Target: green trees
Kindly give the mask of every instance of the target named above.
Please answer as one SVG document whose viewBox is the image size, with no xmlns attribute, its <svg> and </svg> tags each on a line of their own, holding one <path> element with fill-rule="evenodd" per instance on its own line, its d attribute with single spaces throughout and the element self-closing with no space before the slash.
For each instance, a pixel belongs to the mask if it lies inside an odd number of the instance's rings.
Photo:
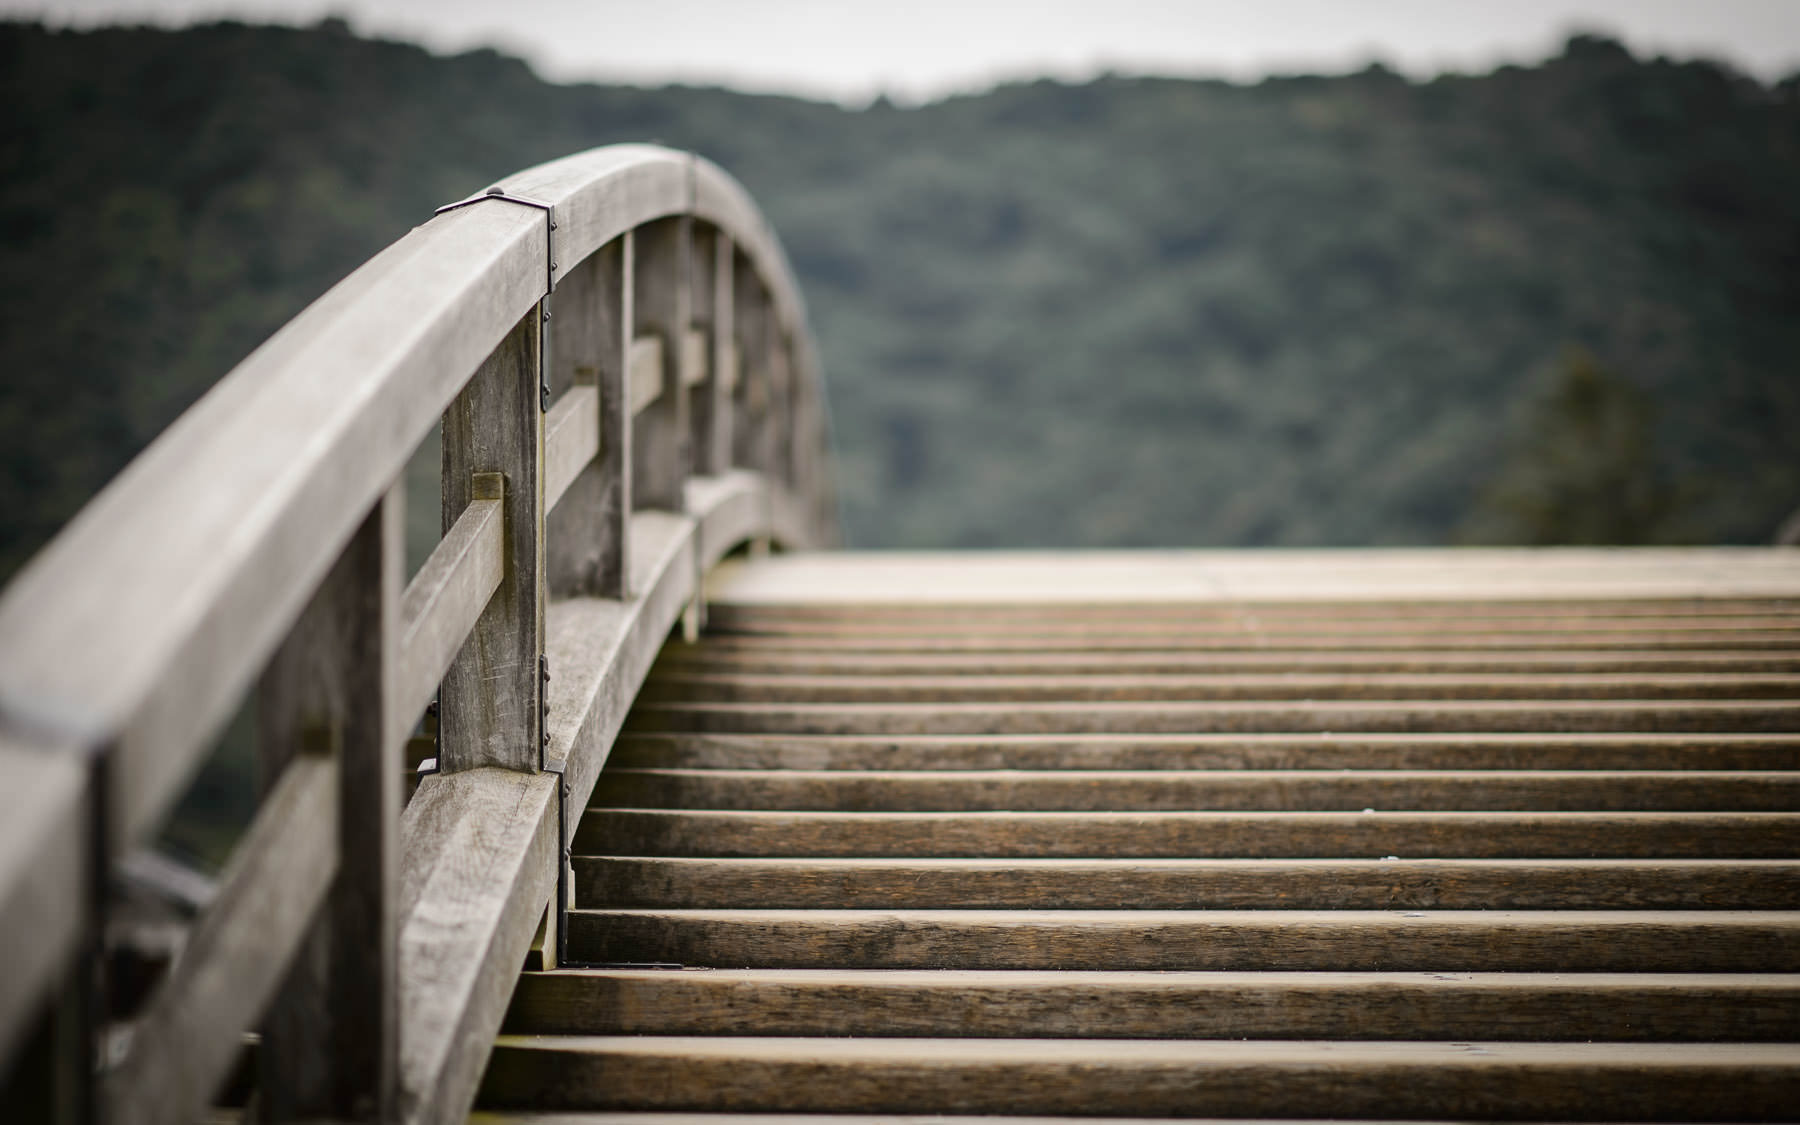
<svg viewBox="0 0 1800 1125">
<path fill-rule="evenodd" d="M 1505 461 L 1484 489 L 1462 529 L 1462 539 L 1478 543 L 1530 545 L 1631 545 L 1678 540 L 1678 498 L 1655 454 L 1654 411 L 1642 392 L 1605 367 L 1586 349 L 1571 348 L 1542 383 L 1515 425 Z"/>
</svg>

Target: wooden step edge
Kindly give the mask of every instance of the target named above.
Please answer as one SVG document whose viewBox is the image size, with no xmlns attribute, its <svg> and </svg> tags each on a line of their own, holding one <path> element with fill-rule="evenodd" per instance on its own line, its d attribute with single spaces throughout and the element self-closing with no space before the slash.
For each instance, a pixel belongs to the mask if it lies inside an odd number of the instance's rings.
<svg viewBox="0 0 1800 1125">
<path fill-rule="evenodd" d="M 1789 909 L 1800 903 L 1800 860 L 1232 859 L 921 859 L 602 857 L 576 855 L 572 860 L 576 904 L 619 908 L 1120 909 Z"/>
<path fill-rule="evenodd" d="M 1095 972 L 715 969 L 668 971 L 571 969 L 522 977 L 501 1030 L 511 1034 L 683 1035 L 1204 1039 L 1466 1039 L 1646 1042 L 1775 1042 L 1800 1040 L 1800 974 L 1668 974 L 1168 972 Z"/>
<path fill-rule="evenodd" d="M 1800 911 L 1205 911 L 691 910 L 573 910 L 568 916 L 570 958 L 581 963 L 657 962 L 714 967 L 1221 970 L 1683 972 L 1790 972 L 1800 969 Z"/>
<path fill-rule="evenodd" d="M 501 1037 L 496 1044 L 480 1094 L 483 1105 L 558 1108 L 758 1109 L 784 1112 L 1115 1113 L 1418 1116 L 1546 1117 L 1645 1116 L 1711 1119 L 1781 1115 L 1800 1102 L 1800 1046 L 1781 1044 L 1580 1044 L 1083 1040 L 626 1037 Z"/>
<path fill-rule="evenodd" d="M 577 827 L 573 847 L 580 854 L 633 855 L 1098 858 L 1585 858 L 1793 858 L 1800 855 L 1800 814 L 1764 812 L 1413 812 L 1370 809 L 1364 812 L 1229 811 L 1147 812 L 785 812 L 589 808 Z"/>
</svg>

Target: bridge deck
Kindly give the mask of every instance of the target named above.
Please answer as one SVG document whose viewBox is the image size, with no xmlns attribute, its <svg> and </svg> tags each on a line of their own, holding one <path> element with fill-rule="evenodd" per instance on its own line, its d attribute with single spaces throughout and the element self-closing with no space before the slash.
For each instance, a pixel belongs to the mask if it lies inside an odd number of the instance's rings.
<svg viewBox="0 0 1800 1125">
<path fill-rule="evenodd" d="M 1690 551 L 1377 551 L 795 556 L 728 563 L 713 575 L 706 637 L 664 649 L 576 833 L 569 956 L 591 965 L 523 976 L 482 1090 L 484 1112 L 509 1121 L 557 1110 L 624 1122 L 646 1112 L 1347 1117 L 1756 1118 L 1800 1105 L 1800 555 L 1768 550 Z"/>
</svg>

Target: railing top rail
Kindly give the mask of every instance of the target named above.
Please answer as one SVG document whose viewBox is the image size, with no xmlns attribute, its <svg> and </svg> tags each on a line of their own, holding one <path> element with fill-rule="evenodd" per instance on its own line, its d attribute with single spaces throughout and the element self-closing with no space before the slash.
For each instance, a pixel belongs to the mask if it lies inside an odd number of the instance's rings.
<svg viewBox="0 0 1800 1125">
<path fill-rule="evenodd" d="M 757 267 L 807 377 L 815 377 L 800 297 L 777 240 L 740 185 L 709 161 L 661 147 L 636 145 L 595 149 L 509 176 L 502 188 L 552 204 L 556 223 L 546 247 L 544 212 L 496 203 L 450 210 L 417 227 L 334 287 L 247 358 L 124 471 L 0 595 L 0 729 L 80 751 L 110 749 L 115 782 L 109 829 L 115 848 L 133 841 L 166 810 L 210 733 L 223 721 L 360 522 L 478 364 L 541 297 L 545 284 L 615 237 L 657 218 L 689 213 L 720 228 Z"/>
</svg>

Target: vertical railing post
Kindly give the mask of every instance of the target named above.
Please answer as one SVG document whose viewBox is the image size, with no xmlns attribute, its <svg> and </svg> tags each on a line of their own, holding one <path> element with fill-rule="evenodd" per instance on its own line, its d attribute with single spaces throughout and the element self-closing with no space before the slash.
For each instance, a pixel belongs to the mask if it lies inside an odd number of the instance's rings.
<svg viewBox="0 0 1800 1125">
<path fill-rule="evenodd" d="M 636 417 L 633 437 L 632 507 L 681 511 L 684 507 L 683 487 L 689 472 L 689 398 L 680 382 L 685 335 L 691 319 L 689 281 L 692 223 L 686 215 L 649 223 L 636 230 L 634 270 L 634 333 L 662 338 L 662 394 Z"/>
<path fill-rule="evenodd" d="M 707 378 L 694 391 L 695 468 L 698 473 L 717 475 L 732 467 L 733 389 L 736 355 L 734 328 L 734 244 L 724 230 L 708 227 L 706 237 L 694 240 L 695 268 L 693 291 L 696 324 L 705 329 L 708 349 Z"/>
<path fill-rule="evenodd" d="M 400 794 L 399 748 L 389 736 L 395 647 L 404 558 L 404 497 L 396 484 L 367 517 L 262 675 L 257 704 L 259 752 L 266 777 L 272 781 L 296 754 L 323 748 L 339 755 L 339 869 L 325 904 L 266 1017 L 260 1067 L 263 1119 L 274 1122 L 324 1118 L 381 1122 L 393 1118 L 398 1064 L 397 926 L 396 915 Z"/>
<path fill-rule="evenodd" d="M 443 416 L 442 526 L 448 531 L 469 502 L 476 473 L 502 473 L 505 561 L 502 581 L 443 679 L 439 715 L 439 769 L 450 772 L 489 766 L 530 772 L 540 768 L 543 743 L 540 704 L 543 687 L 540 665 L 544 637 L 545 545 L 542 464 L 544 433 L 538 377 L 543 316 L 535 306 L 489 355 Z"/>
<path fill-rule="evenodd" d="M 630 397 L 630 353 L 635 320 L 635 235 L 629 231 L 599 253 L 605 256 L 600 267 L 597 308 L 604 325 L 601 336 L 602 364 L 600 378 L 600 447 L 598 469 L 602 483 L 600 535 L 596 593 L 602 597 L 622 599 L 630 598 L 630 519 L 633 502 L 633 415 Z"/>
<path fill-rule="evenodd" d="M 551 392 L 556 397 L 577 386 L 596 386 L 600 453 L 577 477 L 548 516 L 546 571 L 550 597 L 590 596 L 623 597 L 624 547 L 628 525 L 629 461 L 622 456 L 629 447 L 627 388 L 629 295 L 625 284 L 631 240 L 628 234 L 605 245 L 564 275 L 553 297 Z"/>
</svg>

